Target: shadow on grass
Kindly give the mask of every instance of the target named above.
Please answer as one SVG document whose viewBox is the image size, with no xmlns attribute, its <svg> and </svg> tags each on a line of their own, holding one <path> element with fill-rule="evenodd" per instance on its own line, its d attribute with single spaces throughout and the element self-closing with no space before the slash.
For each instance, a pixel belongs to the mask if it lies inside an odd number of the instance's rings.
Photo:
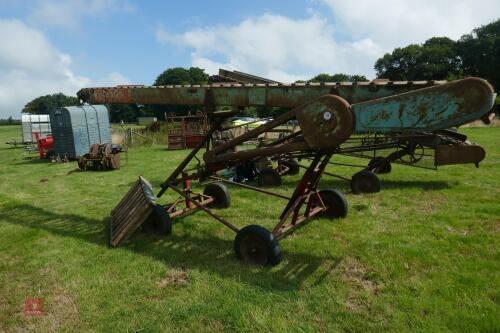
<svg viewBox="0 0 500 333">
<path fill-rule="evenodd" d="M 444 181 L 422 181 L 418 180 L 412 181 L 405 181 L 385 180 L 381 180 L 381 191 L 387 190 L 398 189 L 414 188 L 421 189 L 425 191 L 429 191 L 440 190 L 450 188 L 455 184 Z"/>
<path fill-rule="evenodd" d="M 14 149 L 25 150 L 23 149 L 27 146 L 25 145 L 20 145 L 20 144 L 16 146 L 14 145 L 9 145 L 5 147 L 0 147 L 0 150 L 16 150 Z"/>
<path fill-rule="evenodd" d="M 452 187 L 453 185 L 446 181 L 432 180 L 428 181 L 424 180 L 401 180 L 381 179 L 381 191 L 388 190 L 399 189 L 416 188 L 424 190 L 440 190 Z M 321 178 L 320 187 L 321 189 L 328 188 L 333 188 L 345 191 L 350 191 L 350 182 L 325 175 Z M 289 190 L 291 194 L 296 186 L 299 180 L 283 177 L 282 180 L 282 185 L 278 188 Z M 257 186 L 257 182 L 252 182 L 253 186 Z"/>
<path fill-rule="evenodd" d="M 84 170 L 82 170 L 77 167 L 77 168 L 71 170 L 67 172 L 67 175 L 71 175 L 71 174 L 84 172 Z"/>
<path fill-rule="evenodd" d="M 333 271 L 340 261 L 340 258 L 325 258 L 299 253 L 283 253 L 285 260 L 278 266 L 271 268 L 256 268 L 245 265 L 235 259 L 233 252 L 233 242 L 209 235 L 203 236 L 195 236 L 190 233 L 189 226 L 180 226 L 176 235 L 175 225 L 173 235 L 166 238 L 150 235 L 137 231 L 132 237 L 121 249 L 129 250 L 141 255 L 149 256 L 170 266 L 182 269 L 196 269 L 210 272 L 225 277 L 233 278 L 265 289 L 274 290 L 292 290 L 299 289 L 308 278 L 308 284 L 318 284 Z M 73 214 L 60 214 L 27 204 L 17 204 L 1 208 L 0 219 L 9 223 L 31 228 L 41 229 L 60 236 L 75 238 L 104 247 L 108 247 L 109 223 L 109 217 L 101 220 L 88 218 Z M 108 251 L 119 251 L 110 247 Z M 192 230 L 199 234 L 200 230 Z"/>
<path fill-rule="evenodd" d="M 20 161 L 15 163 L 11 163 L 11 165 L 18 165 L 37 164 L 43 164 L 52 165 L 53 163 L 48 159 L 42 159 L 34 156 L 32 157 L 26 157 L 24 158 Z"/>
</svg>

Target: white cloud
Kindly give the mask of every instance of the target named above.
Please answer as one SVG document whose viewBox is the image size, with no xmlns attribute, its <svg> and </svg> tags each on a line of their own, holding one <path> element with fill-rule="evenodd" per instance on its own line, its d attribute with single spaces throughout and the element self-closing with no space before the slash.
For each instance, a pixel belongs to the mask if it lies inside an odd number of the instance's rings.
<svg viewBox="0 0 500 333">
<path fill-rule="evenodd" d="M 92 0 L 88 1 L 82 0 L 39 0 L 33 10 L 29 18 L 30 22 L 44 27 L 49 26 L 63 28 L 75 29 L 79 27 L 80 20 L 86 16 L 90 16 L 95 17 L 108 15 L 113 12 L 120 11 L 134 11 L 133 7 L 127 0 Z"/>
<path fill-rule="evenodd" d="M 127 77 L 120 73 L 116 72 L 111 72 L 103 78 L 99 79 L 92 83 L 95 86 L 107 86 L 126 85 L 131 84 L 131 80 Z"/>
<path fill-rule="evenodd" d="M 156 37 L 159 42 L 166 44 L 173 44 L 191 49 L 191 64 L 204 68 L 213 75 L 219 67 L 239 70 L 286 82 L 307 78 L 321 72 L 338 73 L 363 74 L 370 78 L 375 76 L 373 65 L 378 58 L 397 47 L 404 46 L 411 43 L 421 43 L 432 36 L 447 36 L 456 40 L 462 35 L 470 32 L 474 28 L 498 18 L 500 13 L 500 1 L 496 0 L 475 1 L 471 0 L 423 0 L 419 1 L 391 0 L 380 2 L 369 0 L 346 1 L 342 0 L 316 0 L 331 9 L 334 19 L 330 21 L 325 18 L 330 15 L 318 14 L 318 10 L 308 10 L 308 18 L 297 20 L 275 14 L 265 14 L 258 17 L 248 18 L 235 25 L 216 25 L 193 29 L 180 34 L 173 34 L 160 25 L 156 31 Z"/>
<path fill-rule="evenodd" d="M 89 77 L 76 75 L 71 68 L 71 57 L 67 54 L 62 53 L 52 46 L 43 33 L 26 25 L 21 21 L 14 19 L 0 19 L 0 118 L 11 116 L 18 118 L 19 114 L 26 103 L 39 96 L 61 92 L 68 95 L 73 95 L 82 87 L 91 85 L 93 83 Z M 97 82 L 103 85 L 111 85 L 129 83 L 128 79 L 119 73 L 113 72 Z"/>
<path fill-rule="evenodd" d="M 456 40 L 481 24 L 486 24 L 500 17 L 500 0 L 421 0 L 417 1 L 399 0 L 386 0 L 382 2 L 370 0 L 345 1 L 341 0 L 319 0 L 330 8 L 334 16 L 337 27 L 355 39 L 367 38 L 386 51 L 390 51 L 396 47 L 405 46 L 411 43 L 423 43 L 426 39 L 436 36 L 446 36 Z"/>
<path fill-rule="evenodd" d="M 265 14 L 259 17 L 246 19 L 236 26 L 216 26 L 190 30 L 178 36 L 167 31 L 161 26 L 157 27 L 156 36 L 158 41 L 188 47 L 194 49 L 191 55 L 193 65 L 206 68 L 208 73 L 214 74 L 219 67 L 239 70 L 287 82 L 307 78 L 319 72 L 358 72 L 364 70 L 367 64 L 362 62 L 362 54 L 378 52 L 376 45 L 367 40 L 361 40 L 355 43 L 349 42 L 339 43 L 333 36 L 333 27 L 324 19 L 315 14 L 304 20 L 295 20 L 282 16 L 269 14 Z M 346 60 L 353 57 L 359 59 L 362 63 L 354 63 Z"/>
</svg>

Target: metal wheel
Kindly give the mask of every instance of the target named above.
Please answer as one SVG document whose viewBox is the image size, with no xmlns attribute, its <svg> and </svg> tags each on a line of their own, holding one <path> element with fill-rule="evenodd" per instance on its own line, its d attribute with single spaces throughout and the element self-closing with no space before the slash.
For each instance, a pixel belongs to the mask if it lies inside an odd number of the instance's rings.
<svg viewBox="0 0 500 333">
<path fill-rule="evenodd" d="M 419 144 L 416 144 L 413 148 L 410 154 L 401 157 L 400 159 L 403 163 L 410 164 L 414 164 L 418 162 L 423 158 L 425 154 L 425 150 L 423 146 Z"/>
<path fill-rule="evenodd" d="M 284 161 L 283 160 L 283 164 L 289 168 L 285 174 L 286 175 L 297 175 L 300 171 L 300 167 L 298 161 L 295 159 L 289 159 Z"/>
<path fill-rule="evenodd" d="M 78 164 L 79 169 L 82 170 L 86 170 L 86 165 L 85 161 L 83 157 L 80 157 L 77 162 Z"/>
<path fill-rule="evenodd" d="M 281 177 L 278 172 L 278 171 L 272 168 L 265 168 L 260 171 L 258 179 L 258 184 L 263 187 L 268 187 L 277 186 L 281 185 Z"/>
<path fill-rule="evenodd" d="M 56 154 L 54 150 L 49 150 L 46 154 L 46 158 L 52 160 L 56 158 Z"/>
<path fill-rule="evenodd" d="M 377 174 L 386 174 L 391 172 L 392 168 L 390 161 L 389 161 L 385 158 L 381 156 L 377 156 L 370 160 L 368 166 L 372 172 L 376 173 Z"/>
<path fill-rule="evenodd" d="M 215 182 L 216 183 L 211 183 L 206 186 L 203 193 L 208 196 L 210 196 L 215 200 L 207 206 L 209 207 L 216 208 L 229 208 L 231 201 L 231 199 L 229 191 L 225 185 L 221 183 Z"/>
<path fill-rule="evenodd" d="M 337 190 L 333 189 L 327 189 L 319 191 L 320 197 L 327 209 L 320 215 L 327 217 L 331 219 L 340 218 L 345 218 L 348 213 L 348 203 L 343 193 Z"/>
<path fill-rule="evenodd" d="M 365 193 L 375 193 L 380 191 L 380 181 L 377 175 L 369 170 L 364 170 L 357 173 L 352 177 L 351 182 L 351 189 L 354 194 Z"/>
<path fill-rule="evenodd" d="M 264 266 L 269 265 L 277 265 L 281 260 L 281 252 L 278 241 L 267 229 L 257 225 L 248 225 L 238 232 L 234 241 L 234 249 L 237 258 L 249 264 Z"/>
<path fill-rule="evenodd" d="M 153 211 L 147 220 L 143 223 L 143 227 L 146 232 L 163 236 L 169 236 L 172 232 L 172 222 L 169 215 L 166 211 L 165 208 L 159 205 L 155 205 Z"/>
</svg>

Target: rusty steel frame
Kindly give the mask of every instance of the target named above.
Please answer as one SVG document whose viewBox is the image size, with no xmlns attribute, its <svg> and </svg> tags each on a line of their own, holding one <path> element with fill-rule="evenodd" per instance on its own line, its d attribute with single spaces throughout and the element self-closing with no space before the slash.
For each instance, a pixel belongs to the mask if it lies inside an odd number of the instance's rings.
<svg viewBox="0 0 500 333">
<path fill-rule="evenodd" d="M 185 196 L 179 197 L 176 201 L 170 204 L 164 205 L 165 208 L 171 219 L 176 219 L 185 216 L 198 210 L 198 207 L 194 207 L 187 203 L 186 207 L 180 210 L 177 210 L 177 206 L 180 205 L 182 200 L 186 201 L 187 200 L 192 203 L 195 201 L 200 204 L 205 206 L 213 202 L 214 200 L 212 197 L 198 193 L 182 191 L 187 194 Z"/>
<path fill-rule="evenodd" d="M 157 196 L 161 197 L 169 187 L 180 196 L 174 203 L 165 206 L 171 218 L 175 219 L 200 209 L 236 233 L 240 231 L 238 227 L 210 210 L 207 205 L 215 201 L 213 197 L 193 192 L 188 180 L 217 180 L 288 200 L 271 235 L 277 238 L 282 238 L 327 209 L 318 190 L 320 180 L 333 154 L 352 154 L 390 148 L 404 148 L 392 154 L 390 158 L 396 159 L 406 154 L 412 154 L 411 141 L 365 142 L 353 147 L 341 147 L 345 143 L 352 143 L 357 139 L 350 139 L 352 134 L 364 134 L 374 131 L 389 134 L 400 131 L 411 137 L 412 132 L 428 129 L 433 131 L 452 126 L 486 112 L 494 97 L 492 88 L 485 80 L 470 78 L 449 83 L 426 82 L 420 84 L 421 89 L 414 90 L 413 83 L 398 86 L 373 84 L 347 85 L 332 85 L 328 84 L 297 86 L 293 85 L 236 85 L 173 87 L 93 88 L 79 91 L 78 95 L 82 100 L 116 103 L 135 103 L 144 101 L 150 104 L 204 105 L 206 114 L 214 120 L 205 136 L 162 184 Z M 239 162 L 288 154 L 314 158 L 289 198 L 285 196 L 248 185 L 219 179 L 212 175 L 217 171 L 234 165 Z M 212 140 L 212 134 L 221 128 L 224 119 L 237 112 L 215 112 L 215 107 L 225 105 L 237 107 L 262 105 L 288 107 L 293 109 L 274 119 L 235 138 L 216 146 Z M 268 145 L 259 148 L 233 152 L 234 147 L 293 119 L 297 119 L 301 127 L 301 132 L 293 133 Z M 184 170 L 202 148 L 206 148 L 203 158 L 205 165 L 190 175 Z M 443 156 L 443 163 L 453 162 L 453 156 Z M 471 107 L 475 101 L 481 102 L 480 108 Z M 469 149 L 475 156 L 480 156 L 479 150 Z M 183 200 L 186 206 L 182 209 L 176 210 Z M 184 182 L 184 189 L 178 188 L 180 182 Z M 458 154 L 458 150 L 443 153 Z M 404 118 L 402 110 L 407 110 Z"/>
<path fill-rule="evenodd" d="M 237 227 L 223 218 L 214 213 L 203 204 L 200 203 L 195 200 L 190 201 L 199 209 L 202 210 L 218 221 L 225 225 L 232 230 L 237 233 L 239 230 Z M 182 196 L 187 200 L 189 200 L 189 191 L 183 191 L 177 188 L 176 186 L 170 185 L 169 187 Z"/>
<path fill-rule="evenodd" d="M 321 152 L 318 153 L 298 184 L 291 198 L 281 214 L 279 223 L 275 227 L 272 232 L 275 237 L 279 238 L 291 232 L 314 216 L 326 210 L 326 208 L 318 192 L 319 182 L 332 155 L 332 152 Z M 300 214 L 301 207 L 306 203 L 306 208 L 304 213 Z M 292 216 L 291 222 L 286 223 L 291 214 Z M 315 202 L 317 205 L 313 206 Z"/>
<path fill-rule="evenodd" d="M 291 110 L 279 117 L 219 146 L 209 149 L 213 133 L 221 128 L 223 121 L 223 117 L 217 118 L 205 135 L 204 140 L 197 145 L 162 184 L 161 189 L 157 196 L 160 197 L 169 187 L 180 196 L 175 202 L 164 206 L 172 219 L 176 219 L 201 209 L 216 220 L 237 233 L 240 229 L 230 222 L 205 207 L 215 200 L 209 196 L 192 192 L 190 187 L 180 189 L 177 184 L 193 179 L 218 181 L 279 198 L 289 201 L 272 232 L 275 237 L 280 238 L 294 230 L 308 221 L 316 215 L 327 210 L 319 195 L 318 190 L 319 181 L 334 151 L 326 152 L 310 151 L 307 156 L 316 156 L 297 186 L 292 197 L 290 197 L 245 184 L 239 183 L 208 174 L 205 178 L 204 172 L 199 167 L 197 172 L 190 175 L 184 170 L 202 148 L 206 148 L 206 152 L 214 154 L 218 152 L 223 153 L 209 158 L 209 162 L 216 165 L 222 161 L 229 161 L 233 164 L 240 160 L 249 160 L 256 157 L 269 156 L 303 151 L 308 148 L 306 142 L 286 142 L 286 140 L 281 144 L 272 144 L 266 147 L 231 153 L 224 152 L 249 139 L 255 137 L 271 128 L 279 125 L 295 117 L 295 111 Z M 179 210 L 176 208 L 185 201 L 186 207 Z M 300 134 L 292 132 L 291 137 L 295 138 Z M 301 214 L 301 208 L 305 206 L 305 210 Z"/>
<path fill-rule="evenodd" d="M 217 181 L 226 183 L 248 189 L 258 192 L 277 197 L 288 200 L 292 199 L 290 197 L 276 193 L 262 189 L 263 188 L 256 187 L 249 185 L 232 181 L 227 179 L 222 178 L 213 176 L 210 176 L 210 179 Z"/>
</svg>

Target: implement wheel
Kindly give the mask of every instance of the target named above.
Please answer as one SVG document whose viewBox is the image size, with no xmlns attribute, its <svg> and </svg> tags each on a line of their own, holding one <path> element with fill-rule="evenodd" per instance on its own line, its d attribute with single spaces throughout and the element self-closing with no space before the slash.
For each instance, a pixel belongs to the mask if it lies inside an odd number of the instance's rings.
<svg viewBox="0 0 500 333">
<path fill-rule="evenodd" d="M 46 154 L 46 158 L 52 160 L 56 158 L 56 154 L 54 150 L 49 150 Z"/>
<path fill-rule="evenodd" d="M 263 168 L 260 172 L 259 174 L 258 181 L 259 186 L 266 187 L 278 186 L 281 185 L 281 177 L 278 171 L 272 168 Z"/>
<path fill-rule="evenodd" d="M 379 156 L 377 156 L 370 160 L 368 166 L 371 171 L 377 174 L 386 174 L 391 172 L 392 167 L 390 161 L 389 162 L 386 158 Z"/>
<path fill-rule="evenodd" d="M 273 235 L 273 234 L 263 227 L 256 225 L 248 225 L 238 232 L 234 241 L 234 249 L 237 258 L 249 264 L 262 266 L 271 265 L 277 265 L 281 260 L 281 252 L 278 241 Z"/>
<path fill-rule="evenodd" d="M 319 191 L 319 194 L 323 203 L 326 207 L 326 210 L 319 215 L 324 216 L 332 219 L 341 218 L 345 218 L 348 213 L 348 203 L 343 193 L 337 190 L 333 189 L 327 189 Z"/>
<path fill-rule="evenodd" d="M 376 193 L 380 191 L 380 181 L 377 175 L 369 170 L 364 170 L 357 173 L 352 177 L 351 182 L 351 189 L 354 194 L 367 193 Z"/>
<path fill-rule="evenodd" d="M 169 215 L 166 211 L 165 208 L 159 205 L 155 205 L 153 211 L 147 220 L 143 223 L 143 228 L 147 233 L 156 234 L 162 236 L 169 236 L 172 232 L 172 222 Z"/>
<path fill-rule="evenodd" d="M 79 169 L 82 170 L 86 170 L 86 163 L 84 158 L 82 157 L 80 157 L 77 162 L 78 164 Z"/>
<path fill-rule="evenodd" d="M 225 185 L 221 183 L 215 182 L 216 183 L 211 183 L 206 186 L 204 190 L 204 195 L 210 196 L 215 200 L 207 206 L 213 208 L 226 208 L 230 207 L 231 199 L 229 191 Z"/>
<path fill-rule="evenodd" d="M 290 169 L 285 172 L 285 175 L 297 175 L 300 171 L 300 167 L 298 161 L 295 159 L 290 159 L 283 161 L 283 164 Z"/>
</svg>

